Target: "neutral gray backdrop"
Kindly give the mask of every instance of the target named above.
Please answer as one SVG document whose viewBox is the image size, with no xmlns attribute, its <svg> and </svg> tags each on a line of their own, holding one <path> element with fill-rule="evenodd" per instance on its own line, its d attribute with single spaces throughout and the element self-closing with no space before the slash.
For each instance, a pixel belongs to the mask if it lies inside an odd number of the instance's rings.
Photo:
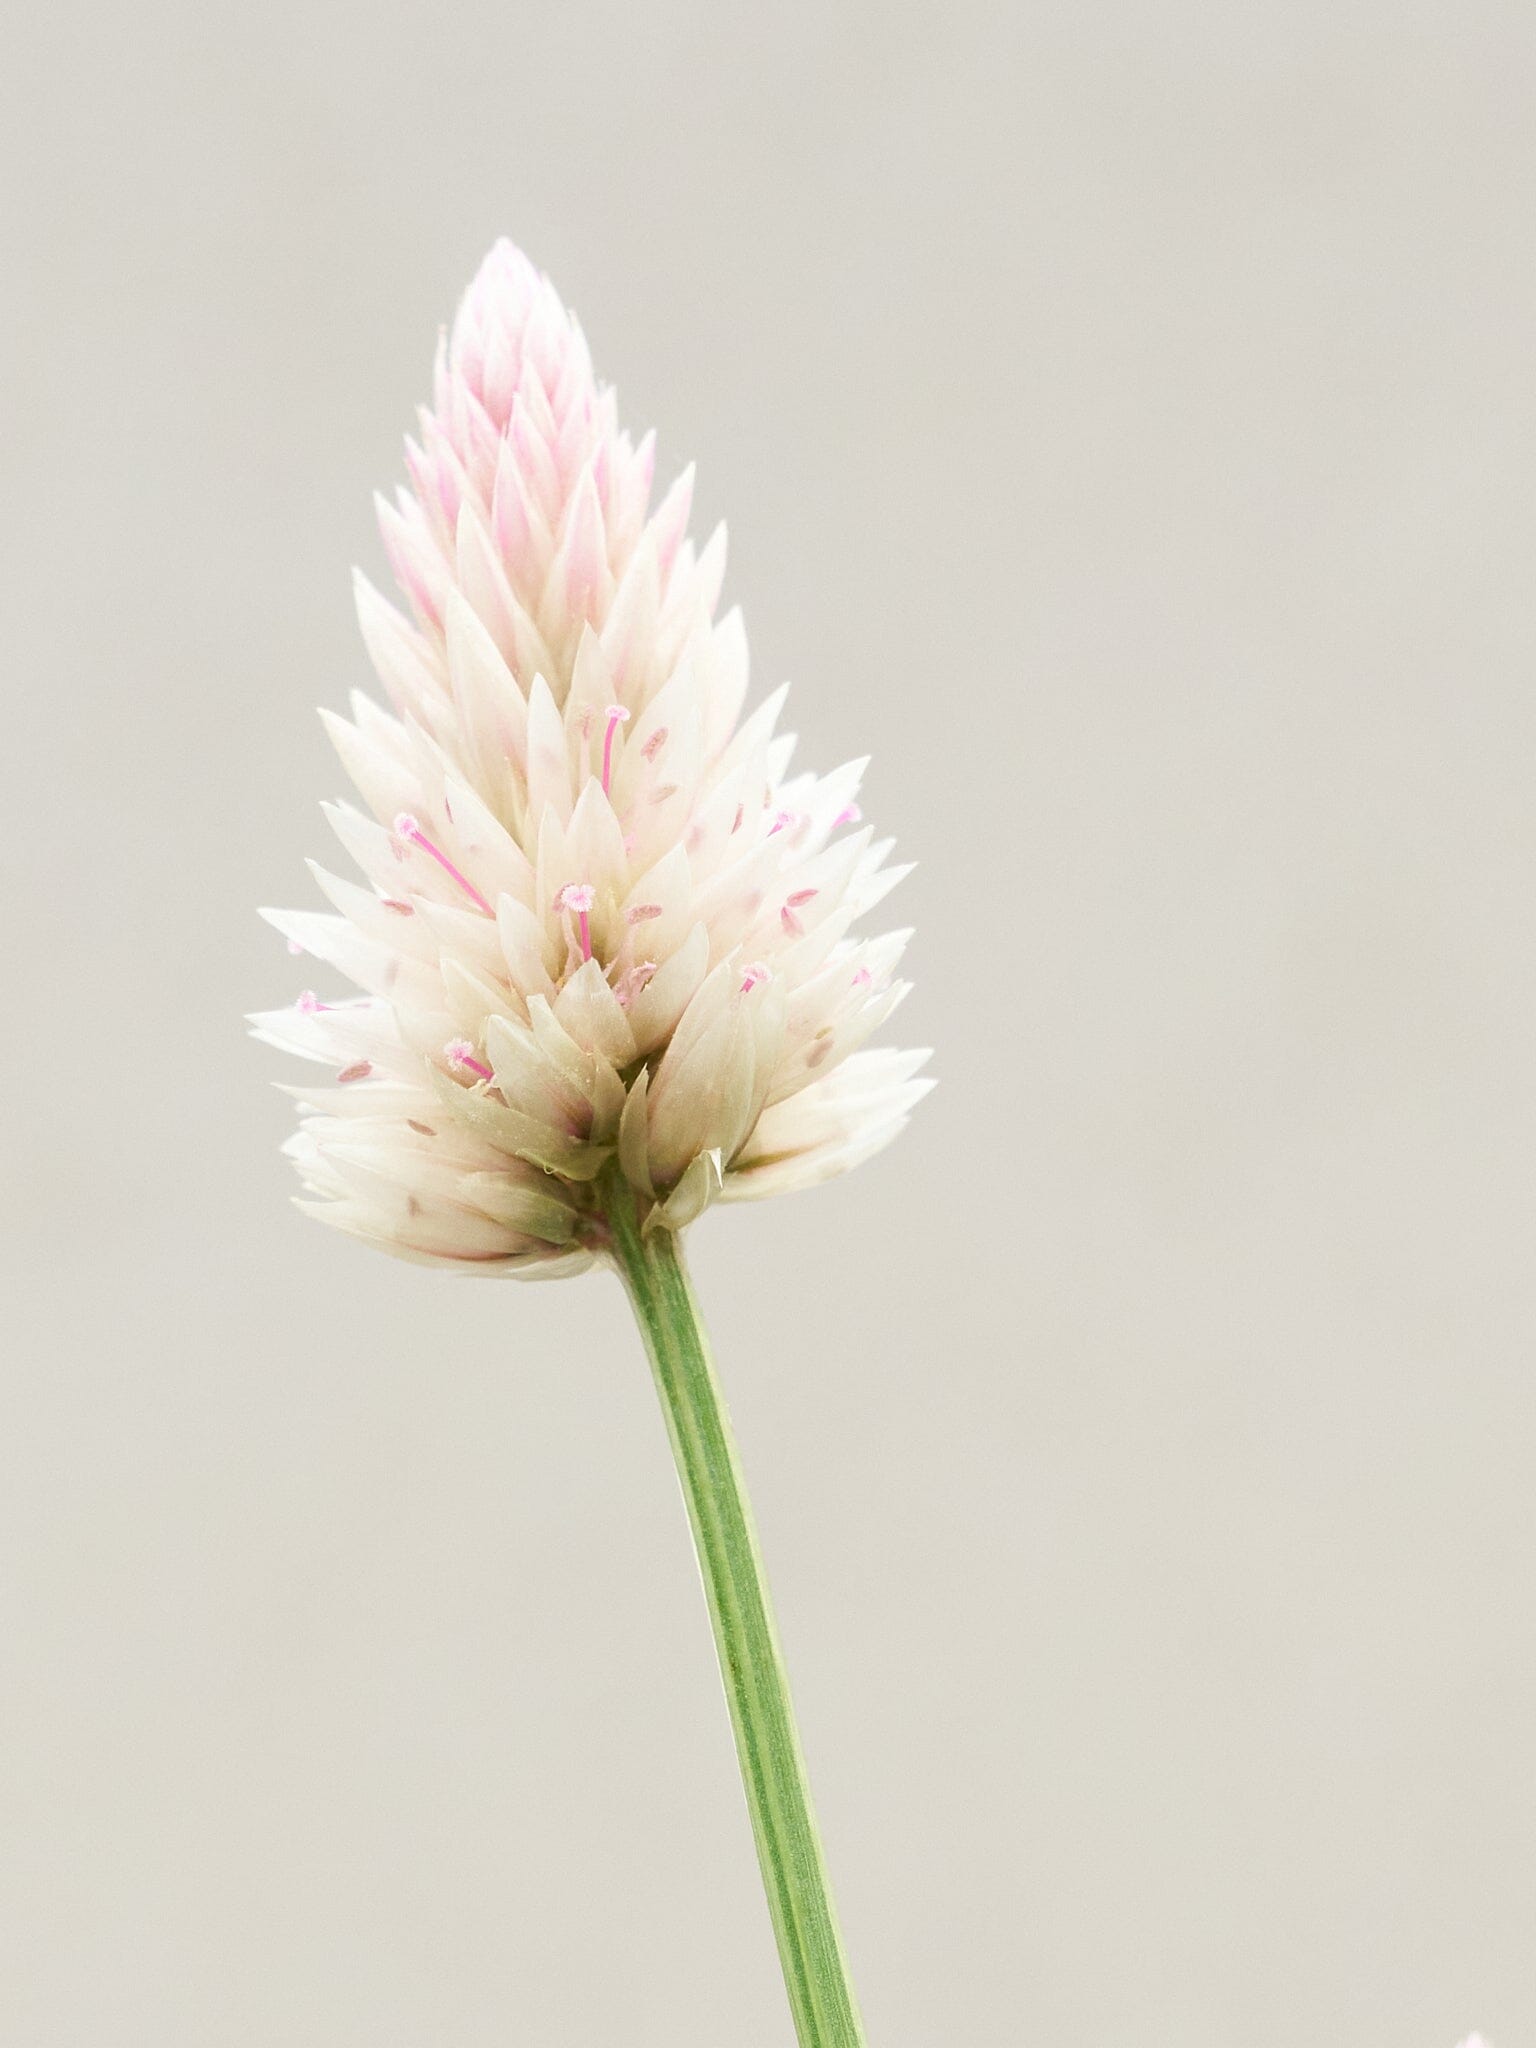
<svg viewBox="0 0 1536 2048">
<path fill-rule="evenodd" d="M 5 1271 L 0 1547 L 0 2042 L 43 2048 L 786 2048 L 788 2028 L 681 1510 L 643 1362 L 613 1281 L 471 1287 L 367 1255 L 290 1211 L 280 1061 L 242 1039 L 241 1012 L 290 997 L 296 972 L 253 906 L 312 899 L 301 863 L 341 782 L 312 712 L 365 680 L 346 572 L 380 565 L 368 494 L 392 480 L 441 320 L 495 233 L 517 236 L 576 305 L 632 423 L 658 425 L 666 468 L 699 458 L 704 516 L 727 513 L 760 689 L 787 675 L 807 761 L 875 752 L 866 808 L 922 864 L 895 907 L 920 929 L 898 1042 L 934 1042 L 942 1085 L 895 1151 L 834 1189 L 706 1219 L 693 1246 L 755 1488 L 872 2048 L 1075 2042 L 1099 2048 L 1446 2048 L 1475 2022 L 1503 2048 L 1536 2044 L 1536 1452 L 1533 1055 L 1536 29 L 1529 5 L 907 7 L 159 5 L 28 10 L 8 31 L 4 79 Z"/>
</svg>

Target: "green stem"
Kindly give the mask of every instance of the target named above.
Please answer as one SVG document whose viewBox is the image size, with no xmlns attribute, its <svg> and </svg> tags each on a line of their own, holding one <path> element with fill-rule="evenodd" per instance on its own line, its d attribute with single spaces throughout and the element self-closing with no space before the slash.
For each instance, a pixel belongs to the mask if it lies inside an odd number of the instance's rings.
<svg viewBox="0 0 1536 2048">
<path fill-rule="evenodd" d="M 726 1410 L 676 1234 L 663 1228 L 643 1235 L 632 1189 L 612 1167 L 600 1185 L 616 1263 L 627 1290 L 651 1361 L 691 1522 L 726 1691 L 746 1794 L 787 1991 L 801 2048 L 865 2048 L 863 2032 L 837 1924 L 756 1533 Z"/>
</svg>

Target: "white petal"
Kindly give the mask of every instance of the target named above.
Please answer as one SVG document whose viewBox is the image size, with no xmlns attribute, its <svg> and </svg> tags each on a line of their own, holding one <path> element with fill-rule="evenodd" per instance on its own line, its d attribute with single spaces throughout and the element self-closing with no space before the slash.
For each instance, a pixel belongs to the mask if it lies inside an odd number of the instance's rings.
<svg viewBox="0 0 1536 2048">
<path fill-rule="evenodd" d="M 668 1197 L 648 1213 L 643 1227 L 645 1235 L 657 1228 L 679 1230 L 695 1220 L 720 1193 L 723 1181 L 723 1170 L 720 1150 L 713 1148 L 694 1159 Z"/>
<path fill-rule="evenodd" d="M 618 1130 L 618 1147 L 620 1163 L 626 1178 L 650 1199 L 655 1192 L 649 1169 L 647 1113 L 649 1070 L 643 1068 L 627 1095 Z"/>
<path fill-rule="evenodd" d="M 698 990 L 709 967 L 709 933 L 704 924 L 696 923 L 682 946 L 659 966 L 656 972 L 629 1004 L 628 1021 L 637 1052 L 647 1053 L 656 1049 L 674 1030 Z"/>
<path fill-rule="evenodd" d="M 547 925 L 535 916 L 525 903 L 505 893 L 497 900 L 497 927 L 500 944 L 511 981 L 525 999 L 535 994 L 553 998 L 554 988 L 550 970 L 555 961 L 555 947 Z"/>
<path fill-rule="evenodd" d="M 449 673 L 463 740 L 461 754 L 491 809 L 515 830 L 520 826 L 526 775 L 528 710 L 523 695 L 485 626 L 457 590 L 448 602 L 446 646 Z"/>
<path fill-rule="evenodd" d="M 571 817 L 573 798 L 566 729 L 544 675 L 535 675 L 529 694 L 528 753 L 528 819 L 536 827 L 549 812 L 563 825 Z"/>
<path fill-rule="evenodd" d="M 637 1057 L 637 1046 L 629 1020 L 595 959 L 587 960 L 560 991 L 553 1005 L 553 1015 L 574 1041 L 618 1068 L 627 1065 Z"/>
</svg>

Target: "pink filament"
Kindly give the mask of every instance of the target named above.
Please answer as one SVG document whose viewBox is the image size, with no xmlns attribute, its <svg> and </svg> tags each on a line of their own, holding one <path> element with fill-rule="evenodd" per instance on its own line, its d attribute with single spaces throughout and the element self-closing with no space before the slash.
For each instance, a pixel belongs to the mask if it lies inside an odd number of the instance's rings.
<svg viewBox="0 0 1536 2048">
<path fill-rule="evenodd" d="M 482 1079 L 489 1080 L 493 1078 L 492 1069 L 475 1055 L 473 1048 L 467 1040 L 452 1040 L 445 1049 L 446 1054 L 456 1065 L 473 1072 Z"/>
<path fill-rule="evenodd" d="M 495 916 L 492 906 L 474 885 L 433 841 L 428 838 L 415 818 L 408 813 L 400 813 L 393 822 L 396 835 L 412 842 L 432 857 L 486 915 Z"/>
<path fill-rule="evenodd" d="M 607 722 L 604 741 L 601 784 L 604 795 L 609 794 L 611 779 L 613 741 L 618 726 L 629 719 L 629 711 L 621 705 L 610 705 L 606 714 Z"/>
<path fill-rule="evenodd" d="M 583 960 L 589 960 L 593 957 L 590 936 L 589 914 L 595 902 L 595 889 L 588 883 L 572 883 L 564 886 L 557 895 L 556 905 L 562 912 L 575 912 Z"/>
</svg>

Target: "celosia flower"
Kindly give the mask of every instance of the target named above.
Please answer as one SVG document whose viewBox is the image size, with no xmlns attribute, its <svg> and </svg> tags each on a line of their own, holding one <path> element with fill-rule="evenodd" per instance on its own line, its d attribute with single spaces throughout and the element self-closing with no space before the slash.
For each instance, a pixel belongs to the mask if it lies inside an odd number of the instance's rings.
<svg viewBox="0 0 1536 2048">
<path fill-rule="evenodd" d="M 748 687 L 748 650 L 739 612 L 714 617 L 726 560 L 723 527 L 697 552 L 688 537 L 691 470 L 649 511 L 654 447 L 619 430 L 613 391 L 595 382 L 583 335 L 547 281 L 505 241 L 483 263 L 438 354 L 433 400 L 406 452 L 412 487 L 379 508 L 384 543 L 409 612 L 357 579 L 359 622 L 391 710 L 361 696 L 327 727 L 366 807 L 330 806 L 328 817 L 366 885 L 314 870 L 333 912 L 267 913 L 293 946 L 336 968 L 364 993 L 340 1002 L 308 994 L 255 1020 L 259 1035 L 330 1070 L 330 1085 L 296 1090 L 304 1114 L 290 1150 L 317 1215 L 370 1242 L 417 1260 L 544 1275 L 580 1269 L 604 1242 L 593 1182 L 615 1156 L 652 1226 L 685 1226 L 711 1202 L 808 1186 L 844 1171 L 891 1140 L 928 1084 L 914 1078 L 925 1054 L 859 1050 L 906 991 L 893 976 L 908 934 L 857 937 L 853 927 L 902 875 L 859 819 L 860 761 L 823 776 L 790 773 L 791 737 L 776 734 L 782 690 L 738 723 Z"/>
</svg>

